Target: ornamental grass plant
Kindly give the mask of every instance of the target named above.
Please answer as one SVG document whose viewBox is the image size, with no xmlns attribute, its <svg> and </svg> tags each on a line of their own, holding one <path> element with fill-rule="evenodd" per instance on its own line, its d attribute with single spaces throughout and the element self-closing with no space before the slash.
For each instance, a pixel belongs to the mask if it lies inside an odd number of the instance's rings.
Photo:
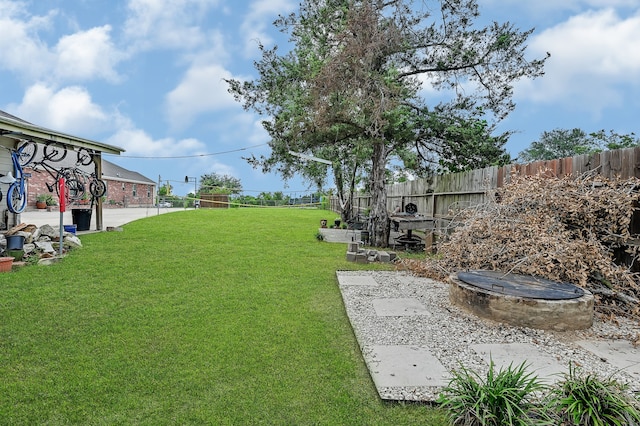
<svg viewBox="0 0 640 426">
<path fill-rule="evenodd" d="M 570 363 L 569 371 L 561 382 L 556 385 L 548 397 L 547 410 L 555 419 L 557 424 L 568 426 L 633 426 L 640 425 L 640 400 L 627 392 L 627 387 L 612 378 L 602 379 L 592 374 L 586 374 Z"/>
<path fill-rule="evenodd" d="M 637 394 L 629 393 L 626 386 L 613 379 L 602 379 L 593 374 L 584 374 L 572 364 L 562 380 L 551 386 L 544 385 L 533 373 L 527 371 L 526 361 L 514 368 L 511 363 L 507 368 L 496 371 L 492 360 L 485 377 L 463 366 L 454 372 L 448 386 L 444 388 L 437 401 L 447 413 L 451 424 L 458 426 L 546 425 L 575 426 L 640 426 L 640 400 Z"/>
<path fill-rule="evenodd" d="M 546 388 L 533 373 L 527 371 L 526 362 L 514 367 L 511 363 L 507 368 L 496 371 L 495 364 L 491 361 L 485 377 L 479 373 L 468 369 L 463 366 L 453 372 L 453 376 L 448 386 L 443 389 L 438 401 L 447 412 L 452 424 L 458 426 L 493 426 L 516 425 L 551 424 L 546 422 L 535 401 Z"/>
<path fill-rule="evenodd" d="M 337 283 L 335 270 L 389 268 L 384 265 L 361 265 L 345 261 L 345 245 L 318 241 L 315 237 L 321 219 L 334 216 L 325 211 L 305 209 L 197 209 L 149 217 L 125 225 L 122 232 L 107 232 L 82 235 L 83 248 L 74 250 L 59 263 L 49 266 L 28 266 L 0 277 L 0 424 L 25 425 L 91 424 L 332 425 L 447 425 L 443 411 L 421 405 L 381 402 L 372 382 L 347 317 Z"/>
</svg>

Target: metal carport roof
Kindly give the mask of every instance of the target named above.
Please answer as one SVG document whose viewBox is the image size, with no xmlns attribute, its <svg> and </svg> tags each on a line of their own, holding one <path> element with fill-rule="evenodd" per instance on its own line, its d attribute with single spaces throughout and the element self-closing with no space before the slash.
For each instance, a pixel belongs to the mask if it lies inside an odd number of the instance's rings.
<svg viewBox="0 0 640 426">
<path fill-rule="evenodd" d="M 0 111 L 0 136 L 8 137 L 14 139 L 24 139 L 45 144 L 51 142 L 56 142 L 76 147 L 82 147 L 94 151 L 118 155 L 126 150 L 114 146 L 48 129 L 28 122 L 3 111 Z"/>
</svg>

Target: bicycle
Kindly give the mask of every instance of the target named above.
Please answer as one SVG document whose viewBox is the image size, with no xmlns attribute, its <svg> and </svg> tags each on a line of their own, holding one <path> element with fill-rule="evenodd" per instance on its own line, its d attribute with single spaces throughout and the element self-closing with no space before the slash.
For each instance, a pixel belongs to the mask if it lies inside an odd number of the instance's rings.
<svg viewBox="0 0 640 426">
<path fill-rule="evenodd" d="M 84 184 L 79 181 L 69 168 L 64 168 L 58 169 L 50 165 L 45 154 L 41 161 L 33 161 L 32 168 L 35 172 L 39 173 L 42 171 L 46 171 L 53 180 L 53 183 L 45 183 L 49 192 L 55 192 L 59 197 L 59 189 L 57 183 L 60 178 L 64 178 L 67 197 L 67 199 L 72 201 L 82 199 L 85 193 L 85 189 Z"/>
<path fill-rule="evenodd" d="M 95 172 L 90 173 L 77 167 L 72 167 L 70 168 L 61 169 L 61 173 L 72 176 L 72 179 L 78 182 L 79 189 L 82 193 L 81 199 L 83 197 L 87 188 L 91 196 L 95 199 L 103 196 L 106 192 L 106 184 L 102 179 L 98 178 Z"/>
<path fill-rule="evenodd" d="M 0 183 L 8 183 L 9 187 L 7 191 L 7 206 L 10 212 L 15 213 L 22 213 L 26 207 L 27 202 L 27 198 L 23 168 L 31 162 L 35 156 L 37 149 L 36 144 L 30 141 L 24 141 L 15 149 L 5 147 L 11 154 L 13 169 L 13 176 L 10 171 L 7 175 L 0 178 Z"/>
<path fill-rule="evenodd" d="M 86 148 L 80 148 L 77 153 L 77 159 L 76 164 L 79 165 L 87 166 L 94 162 L 93 157 L 93 152 Z"/>
<path fill-rule="evenodd" d="M 56 183 L 62 176 L 65 180 L 67 198 L 71 201 L 76 201 L 84 198 L 88 188 L 89 192 L 94 199 L 101 197 L 106 193 L 106 183 L 97 177 L 95 173 L 89 173 L 77 167 L 67 167 L 58 169 L 52 166 L 49 162 L 58 162 L 66 156 L 66 149 L 63 155 L 59 150 L 54 147 L 46 152 L 41 160 L 33 163 L 33 170 L 37 172 L 44 170 L 53 178 L 54 184 L 45 183 L 50 192 L 55 191 L 59 197 L 59 189 Z M 78 153 L 78 157 L 77 164 L 87 165 L 94 161 L 89 152 L 89 151 L 83 148 Z M 88 163 L 85 158 L 90 158 Z M 49 145 L 44 149 L 47 151 Z"/>
<path fill-rule="evenodd" d="M 83 170 L 76 167 L 74 170 L 80 181 L 80 176 L 89 182 L 89 193 L 95 198 L 101 197 L 107 192 L 106 183 L 97 176 L 95 172 L 91 173 L 86 172 Z M 87 166 L 94 163 L 94 152 L 86 148 L 80 148 L 77 153 L 77 158 L 76 165 L 80 165 Z"/>
<path fill-rule="evenodd" d="M 46 144 L 43 150 L 43 161 L 60 162 L 66 157 L 67 153 L 67 149 L 65 145 L 61 143 L 57 142 L 51 142 Z"/>
</svg>

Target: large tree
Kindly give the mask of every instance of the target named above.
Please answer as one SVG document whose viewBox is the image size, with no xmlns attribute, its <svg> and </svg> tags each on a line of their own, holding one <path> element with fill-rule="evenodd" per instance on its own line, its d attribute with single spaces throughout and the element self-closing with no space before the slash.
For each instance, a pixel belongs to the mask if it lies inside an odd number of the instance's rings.
<svg viewBox="0 0 640 426">
<path fill-rule="evenodd" d="M 371 194 L 371 221 L 369 226 L 374 246 L 388 245 L 389 222 L 386 207 L 386 167 L 391 156 L 411 160 L 415 166 L 436 141 L 445 144 L 454 139 L 453 150 L 441 150 L 441 155 L 449 155 L 454 151 L 462 158 L 464 149 L 475 146 L 461 142 L 475 140 L 467 130 L 442 132 L 433 129 L 434 122 L 450 120 L 447 114 L 464 117 L 471 111 L 483 111 L 492 122 L 502 119 L 515 107 L 511 100 L 513 82 L 521 78 L 541 76 L 544 59 L 529 60 L 524 56 L 525 43 L 532 30 L 521 32 L 508 23 L 477 27 L 475 21 L 480 16 L 476 0 L 437 0 L 414 2 L 407 0 L 372 1 L 344 0 L 305 0 L 298 13 L 281 19 L 276 23 L 283 31 L 291 34 L 292 50 L 287 54 L 280 56 L 276 48 L 262 51 L 262 59 L 255 64 L 261 78 L 248 82 L 230 81 L 230 90 L 245 106 L 269 117 L 264 123 L 271 137 L 272 154 L 269 158 L 253 159 L 269 169 L 275 168 L 286 177 L 295 173 L 318 178 L 322 175 L 288 156 L 288 151 L 335 154 L 330 159 L 337 165 L 350 167 L 342 176 L 352 177 L 364 163 L 368 163 L 368 188 Z M 423 83 L 445 90 L 448 96 L 429 103 L 420 95 Z M 477 129 L 477 122 L 462 120 L 457 124 Z M 446 126 L 450 131 L 454 126 L 449 122 Z M 422 155 L 415 154 L 422 148 Z"/>
<path fill-rule="evenodd" d="M 205 174 L 200 177 L 200 187 L 198 191 L 201 194 L 236 194 L 242 192 L 242 185 L 240 179 L 230 175 L 214 173 L 208 173 L 210 174 Z"/>
<path fill-rule="evenodd" d="M 504 147 L 512 132 L 507 132 L 494 136 L 494 129 L 484 117 L 481 109 L 469 110 L 461 110 L 457 106 L 452 110 L 446 106 L 439 105 L 431 113 L 424 116 L 426 121 L 420 128 L 421 132 L 411 153 L 415 153 L 422 161 L 419 163 L 429 165 L 439 173 L 453 173 L 482 168 L 495 165 L 499 166 L 511 163 L 511 158 Z"/>
<path fill-rule="evenodd" d="M 518 161 L 523 162 L 527 162 L 539 160 L 549 160 L 587 153 L 597 148 L 582 129 L 575 128 L 573 129 L 557 129 L 543 132 L 538 140 L 533 142 L 530 147 L 519 153 L 518 157 Z"/>
</svg>

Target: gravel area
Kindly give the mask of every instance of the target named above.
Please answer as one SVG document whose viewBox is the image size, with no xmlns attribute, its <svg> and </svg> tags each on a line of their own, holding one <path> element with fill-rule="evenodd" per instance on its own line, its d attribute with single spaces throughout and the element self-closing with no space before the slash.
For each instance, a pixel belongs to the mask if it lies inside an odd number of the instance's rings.
<svg viewBox="0 0 640 426">
<path fill-rule="evenodd" d="M 340 285 L 345 307 L 366 361 L 370 355 L 370 347 L 377 345 L 413 345 L 429 349 L 445 368 L 453 371 L 461 365 L 483 374 L 488 370 L 487 362 L 469 346 L 477 344 L 493 344 L 526 343 L 534 345 L 542 352 L 556 358 L 562 364 L 568 366 L 571 361 L 586 373 L 592 373 L 602 377 L 613 377 L 629 386 L 632 391 L 640 392 L 640 376 L 623 371 L 611 363 L 575 343 L 582 340 L 597 341 L 604 339 L 625 339 L 632 341 L 638 337 L 640 328 L 638 324 L 621 320 L 618 324 L 595 319 L 592 327 L 588 330 L 569 332 L 555 332 L 510 326 L 481 319 L 449 303 L 448 284 L 429 279 L 413 276 L 405 272 L 355 271 L 338 271 L 338 278 L 350 275 L 370 275 L 378 285 Z M 416 298 L 429 310 L 429 315 L 405 316 L 377 316 L 372 301 L 382 298 Z M 434 401 L 442 388 L 436 387 L 397 387 L 377 389 L 383 399 L 426 401 Z M 640 363 L 640 348 L 636 348 L 637 358 Z"/>
</svg>

